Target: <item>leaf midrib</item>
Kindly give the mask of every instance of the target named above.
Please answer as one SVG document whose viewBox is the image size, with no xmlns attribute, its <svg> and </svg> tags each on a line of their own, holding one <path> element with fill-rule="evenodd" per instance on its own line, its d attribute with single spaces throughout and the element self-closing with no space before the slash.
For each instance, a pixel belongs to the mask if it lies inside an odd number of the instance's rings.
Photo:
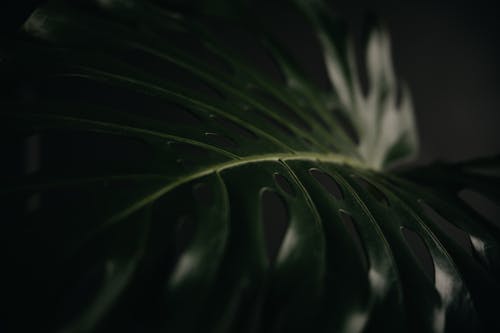
<svg viewBox="0 0 500 333">
<path fill-rule="evenodd" d="M 167 184 L 156 191 L 142 198 L 122 211 L 115 214 L 106 221 L 104 225 L 110 225 L 115 223 L 152 202 L 176 188 L 191 181 L 208 175 L 215 172 L 216 173 L 226 170 L 254 163 L 273 162 L 284 162 L 292 160 L 314 161 L 318 162 L 340 164 L 345 164 L 359 168 L 367 168 L 363 164 L 356 160 L 346 156 L 332 153 L 326 154 L 307 152 L 297 152 L 295 153 L 288 153 L 268 154 L 247 156 L 237 160 L 233 160 L 216 164 L 211 166 L 184 176 Z"/>
</svg>

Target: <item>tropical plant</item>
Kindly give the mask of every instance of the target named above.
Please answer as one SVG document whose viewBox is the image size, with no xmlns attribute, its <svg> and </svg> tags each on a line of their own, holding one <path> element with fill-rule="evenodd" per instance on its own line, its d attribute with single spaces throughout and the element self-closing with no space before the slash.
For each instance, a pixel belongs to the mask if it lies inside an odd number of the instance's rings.
<svg viewBox="0 0 500 333">
<path fill-rule="evenodd" d="M 35 10 L 17 35 L 2 46 L 2 93 L 1 120 L 4 155 L 1 190 L 3 212 L 2 233 L 3 258 L 2 325 L 7 332 L 42 331 L 79 332 L 99 331 L 246 332 L 453 332 L 498 331 L 497 306 L 500 295 L 499 227 L 472 208 L 459 194 L 471 190 L 499 203 L 499 157 L 452 164 L 439 163 L 407 171 L 387 171 L 390 166 L 412 158 L 418 149 L 410 93 L 397 82 L 393 72 L 387 31 L 375 24 L 365 38 L 367 90 L 363 90 L 352 42 L 344 26 L 321 1 L 296 0 L 292 3 L 313 27 L 321 47 L 332 90 L 319 87 L 255 18 L 221 1 L 208 8 L 212 15 L 177 5 L 173 7 L 137 0 L 101 0 L 92 2 L 50 1 Z M 247 63 L 256 59 L 224 44 L 256 37 L 265 46 L 283 77 L 281 81 Z M 237 22 L 221 18 L 223 13 L 239 14 Z M 220 35 L 234 33 L 236 40 Z"/>
</svg>

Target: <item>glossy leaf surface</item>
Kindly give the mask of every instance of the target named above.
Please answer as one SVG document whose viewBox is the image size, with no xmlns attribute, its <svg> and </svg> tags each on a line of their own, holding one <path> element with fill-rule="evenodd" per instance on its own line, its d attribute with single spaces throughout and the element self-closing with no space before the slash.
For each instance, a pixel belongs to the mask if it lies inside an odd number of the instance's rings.
<svg viewBox="0 0 500 333">
<path fill-rule="evenodd" d="M 370 88 L 366 94 L 361 90 L 352 46 L 343 26 L 321 2 L 296 0 L 294 4 L 312 26 L 320 42 L 332 90 L 320 89 L 300 68 L 281 44 L 256 25 L 240 29 L 236 23 L 139 1 L 96 1 L 89 4 L 51 1 L 35 10 L 13 43 L 5 47 L 2 65 L 2 146 L 11 158 L 3 165 L 0 192 L 4 214 L 2 238 L 4 271 L 2 324 L 8 332 L 32 330 L 66 332 L 119 331 L 130 332 L 466 332 L 499 330 L 495 304 L 500 296 L 499 224 L 482 216 L 458 195 L 464 190 L 474 191 L 499 204 L 499 158 L 493 158 L 452 165 L 436 165 L 399 174 L 379 170 L 416 154 L 417 141 L 409 94 L 404 88 L 398 101 L 398 86 L 392 69 L 387 32 L 376 25 L 367 36 L 366 69 Z M 283 82 L 276 80 L 231 45 L 231 39 L 220 37 L 230 28 L 254 38 L 255 48 L 264 47 L 279 69 Z M 345 123 L 349 122 L 358 140 L 351 137 Z"/>
</svg>

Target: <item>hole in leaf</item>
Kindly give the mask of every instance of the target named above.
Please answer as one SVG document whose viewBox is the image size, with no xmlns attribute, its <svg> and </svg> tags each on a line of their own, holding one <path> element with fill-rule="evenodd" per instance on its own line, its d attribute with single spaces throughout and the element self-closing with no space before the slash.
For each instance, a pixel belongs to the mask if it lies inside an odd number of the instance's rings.
<svg viewBox="0 0 500 333">
<path fill-rule="evenodd" d="M 474 191 L 466 189 L 459 192 L 459 197 L 475 210 L 481 216 L 500 227 L 500 207 L 494 203 L 486 197 Z"/>
<path fill-rule="evenodd" d="M 343 194 L 338 184 L 337 183 L 331 176 L 320 170 L 315 168 L 311 168 L 310 170 L 309 168 L 309 173 L 334 197 L 338 200 L 342 200 L 343 198 Z"/>
<path fill-rule="evenodd" d="M 219 147 L 228 149 L 235 148 L 237 145 L 233 140 L 228 137 L 227 136 L 216 133 L 205 133 L 205 136 L 212 142 Z"/>
<path fill-rule="evenodd" d="M 425 213 L 430 219 L 434 222 L 451 238 L 460 246 L 470 255 L 473 254 L 471 241 L 469 235 L 465 232 L 454 225 L 447 220 L 430 206 L 422 200 L 418 200 Z"/>
<path fill-rule="evenodd" d="M 287 207 L 283 199 L 276 192 L 269 190 L 265 190 L 261 195 L 261 215 L 265 240 L 266 244 L 267 255 L 270 263 L 274 262 L 277 256 L 287 228 L 289 219 Z"/>
<path fill-rule="evenodd" d="M 337 121 L 340 127 L 344 130 L 346 134 L 355 144 L 359 144 L 359 137 L 350 119 L 348 119 L 346 115 L 341 110 L 335 109 L 332 111 L 334 117 Z"/>
<path fill-rule="evenodd" d="M 175 232 L 176 237 L 175 238 L 175 258 L 178 258 L 181 254 L 185 252 L 193 238 L 196 230 L 196 225 L 195 221 L 192 216 L 186 215 L 179 218 Z"/>
<path fill-rule="evenodd" d="M 350 214 L 340 209 L 339 211 L 340 216 L 344 224 L 354 243 L 355 248 L 356 248 L 364 268 L 368 270 L 368 261 L 366 253 L 357 228 L 353 218 Z"/>
<path fill-rule="evenodd" d="M 385 195 L 374 185 L 368 181 L 361 177 L 355 175 L 351 175 L 351 179 L 352 178 L 361 186 L 368 192 L 380 203 L 385 206 L 389 206 L 389 201 Z"/>
<path fill-rule="evenodd" d="M 199 183 L 193 186 L 193 193 L 194 197 L 197 201 L 203 205 L 208 206 L 212 205 L 214 201 L 213 192 L 212 190 L 207 184 L 203 183 Z"/>
<path fill-rule="evenodd" d="M 425 243 L 419 235 L 415 232 L 405 227 L 401 227 L 402 233 L 407 243 L 411 249 L 413 253 L 420 263 L 421 266 L 428 278 L 434 283 L 435 279 L 434 265 L 432 257 L 428 248 Z"/>
<path fill-rule="evenodd" d="M 221 126 L 227 130 L 231 131 L 238 135 L 242 137 L 245 137 L 251 139 L 256 139 L 257 137 L 255 133 L 248 129 L 226 118 L 220 117 L 222 116 L 214 116 L 213 119 L 217 122 L 221 124 Z"/>
<path fill-rule="evenodd" d="M 278 173 L 274 173 L 274 179 L 279 188 L 285 192 L 293 196 L 294 195 L 294 191 L 289 181 L 282 175 Z"/>
</svg>

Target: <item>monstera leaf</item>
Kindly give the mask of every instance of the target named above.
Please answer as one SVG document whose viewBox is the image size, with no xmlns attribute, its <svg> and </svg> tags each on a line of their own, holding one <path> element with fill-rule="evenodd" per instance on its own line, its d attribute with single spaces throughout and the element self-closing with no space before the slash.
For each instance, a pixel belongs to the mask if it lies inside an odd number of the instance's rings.
<svg viewBox="0 0 500 333">
<path fill-rule="evenodd" d="M 345 27 L 321 1 L 296 0 L 291 6 L 306 17 L 320 43 L 331 89 L 322 88 L 297 65 L 280 41 L 271 36 L 256 17 L 218 2 L 216 13 L 234 13 L 235 21 L 186 6 L 162 6 L 146 1 L 108 1 L 87 2 L 51 1 L 36 9 L 15 36 L 2 46 L 2 147 L 4 151 L 0 191 L 2 199 L 2 331 L 116 332 L 492 332 L 500 329 L 496 311 L 500 294 L 499 226 L 470 206 L 471 192 L 489 204 L 500 202 L 499 157 L 449 165 L 444 163 L 402 172 L 386 171 L 416 154 L 417 140 L 409 92 L 394 78 L 387 31 L 375 24 L 367 35 L 362 69 L 366 74 L 368 87 L 363 90 L 354 49 Z M 264 47 L 275 63 L 271 66 L 254 50 Z M 278 67 L 281 78 L 272 77 L 273 66 Z"/>
</svg>

